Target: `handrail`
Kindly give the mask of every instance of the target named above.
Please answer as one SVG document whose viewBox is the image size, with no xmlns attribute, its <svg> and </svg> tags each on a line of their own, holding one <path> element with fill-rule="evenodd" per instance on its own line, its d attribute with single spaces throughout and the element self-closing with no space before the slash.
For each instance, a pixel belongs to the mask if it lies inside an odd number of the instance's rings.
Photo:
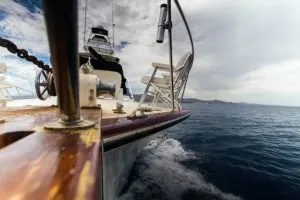
<svg viewBox="0 0 300 200">
<path fill-rule="evenodd" d="M 179 12 L 186 27 L 189 37 L 191 45 L 192 51 L 192 56 L 193 54 L 192 60 L 193 58 L 192 62 L 193 64 L 194 56 L 194 45 L 192 35 L 188 24 L 182 9 L 180 4 L 179 4 L 178 0 L 174 0 L 174 1 Z"/>
<path fill-rule="evenodd" d="M 192 51 L 192 56 L 191 65 L 193 65 L 194 57 L 194 45 L 192 35 L 188 24 L 182 9 L 180 3 L 179 4 L 178 0 L 174 0 L 174 1 L 184 23 L 186 27 L 189 37 L 191 45 Z M 185 81 L 184 86 L 181 97 L 180 102 L 181 103 L 183 98 L 186 87 L 187 81 Z M 189 73 L 188 71 L 187 78 L 188 80 Z"/>
</svg>

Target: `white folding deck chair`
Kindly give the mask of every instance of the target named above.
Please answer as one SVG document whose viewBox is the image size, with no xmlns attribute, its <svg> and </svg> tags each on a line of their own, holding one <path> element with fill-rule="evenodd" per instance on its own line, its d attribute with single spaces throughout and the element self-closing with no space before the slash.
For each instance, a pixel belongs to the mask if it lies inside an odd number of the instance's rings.
<svg viewBox="0 0 300 200">
<path fill-rule="evenodd" d="M 163 77 L 155 77 L 157 71 L 162 71 L 169 72 L 169 65 L 167 64 L 156 63 L 152 63 L 154 70 L 151 76 L 146 76 L 142 78 L 142 83 L 147 85 L 144 92 L 140 100 L 138 108 L 139 109 L 143 103 L 146 96 L 149 92 L 154 97 L 152 103 L 153 106 L 160 102 L 164 103 L 169 108 L 172 102 L 171 85 L 171 80 L 170 75 L 164 74 L 163 73 Z M 187 80 L 188 74 L 191 68 L 192 62 L 192 54 L 188 51 L 178 62 L 174 70 L 174 78 L 173 76 L 174 84 L 173 82 L 174 90 L 174 99 L 175 107 L 180 109 L 181 107 L 179 101 L 179 95 L 182 91 L 184 85 Z M 151 88 L 153 90 L 148 90 Z"/>
</svg>

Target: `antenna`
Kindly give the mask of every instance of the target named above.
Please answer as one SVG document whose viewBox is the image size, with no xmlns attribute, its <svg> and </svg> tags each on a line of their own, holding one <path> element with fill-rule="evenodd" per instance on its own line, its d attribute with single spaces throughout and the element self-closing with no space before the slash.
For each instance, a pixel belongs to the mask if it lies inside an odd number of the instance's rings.
<svg viewBox="0 0 300 200">
<path fill-rule="evenodd" d="M 112 0 L 112 43 L 113 49 L 115 47 L 114 34 L 115 25 L 114 20 L 114 0 Z"/>
</svg>

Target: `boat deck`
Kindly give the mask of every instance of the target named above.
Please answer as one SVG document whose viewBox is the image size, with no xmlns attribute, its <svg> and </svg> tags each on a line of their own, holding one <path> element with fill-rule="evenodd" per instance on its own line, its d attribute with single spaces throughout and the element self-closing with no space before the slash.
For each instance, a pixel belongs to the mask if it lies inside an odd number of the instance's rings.
<svg viewBox="0 0 300 200">
<path fill-rule="evenodd" d="M 124 109 L 125 113 L 119 114 L 113 112 L 116 102 L 115 100 L 99 100 L 102 108 L 86 109 L 81 109 L 81 113 L 82 117 L 95 122 L 95 126 L 87 129 L 79 130 L 47 130 L 44 128 L 45 124 L 57 120 L 58 114 L 58 108 L 50 102 L 36 102 L 28 100 L 33 106 L 27 106 L 3 108 L 0 109 L 0 162 L 1 166 L 0 175 L 0 196 L 4 199 L 32 199 L 33 196 L 37 199 L 101 199 L 103 195 L 102 192 L 103 153 L 131 142 L 150 135 L 175 124 L 189 117 L 189 111 L 177 111 L 173 112 L 169 109 L 162 109 L 147 113 L 147 117 L 135 118 L 126 117 L 136 109 L 137 104 L 133 102 L 124 102 Z M 12 106 L 16 102 L 10 102 Z"/>
<path fill-rule="evenodd" d="M 102 118 L 105 119 L 109 118 L 126 117 L 132 113 L 137 108 L 138 104 L 137 102 L 134 102 L 130 100 L 126 100 L 121 102 L 122 101 L 114 99 L 110 99 L 108 98 L 106 99 L 102 98 L 104 99 L 99 99 L 98 98 L 97 103 L 102 110 Z M 54 107 L 58 104 L 56 102 L 57 100 L 55 96 L 44 101 L 40 101 L 39 99 L 26 99 L 10 101 L 7 102 L 7 108 L 1 108 L 0 106 L 0 110 L 4 111 L 11 110 L 19 110 L 23 109 L 28 110 L 33 109 L 50 107 Z M 160 107 L 158 108 L 154 108 L 153 107 L 152 112 L 148 112 L 146 113 L 147 115 L 171 112 L 171 108 L 164 108 Z M 117 101 L 122 103 L 124 107 L 123 108 L 124 112 L 122 113 L 114 113 L 113 109 L 116 109 L 116 105 Z M 143 107 L 150 107 L 145 104 L 144 103 Z"/>
<path fill-rule="evenodd" d="M 0 162 L 1 166 L 0 175 L 0 193 L 1 199 L 97 199 L 101 199 L 102 195 L 102 155 L 101 150 L 102 148 L 100 125 L 101 109 L 82 111 L 82 113 L 87 119 L 92 120 L 98 123 L 95 127 L 83 130 L 55 131 L 48 131 L 43 128 L 44 124 L 56 119 L 57 108 L 53 107 L 41 108 L 43 107 L 30 107 L 32 108 L 14 109 L 1 109 L 0 114 L 4 121 L 0 125 Z"/>
</svg>

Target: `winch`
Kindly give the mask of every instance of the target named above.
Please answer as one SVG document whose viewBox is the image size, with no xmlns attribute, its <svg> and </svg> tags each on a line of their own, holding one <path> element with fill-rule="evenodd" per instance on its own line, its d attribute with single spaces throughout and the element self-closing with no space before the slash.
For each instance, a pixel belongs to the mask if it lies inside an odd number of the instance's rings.
<svg viewBox="0 0 300 200">
<path fill-rule="evenodd" d="M 97 75 L 94 75 L 93 72 L 94 71 L 93 67 L 90 63 L 90 60 L 88 62 L 80 66 L 79 75 L 79 80 L 80 107 L 93 107 L 97 106 L 97 98 L 102 95 L 110 95 L 114 98 L 116 95 L 116 83 L 107 83 L 100 80 Z M 55 77 L 51 72 L 47 72 L 43 70 L 36 74 L 35 83 L 35 87 L 37 96 L 41 100 L 46 100 L 50 96 L 56 96 L 55 81 Z"/>
</svg>

